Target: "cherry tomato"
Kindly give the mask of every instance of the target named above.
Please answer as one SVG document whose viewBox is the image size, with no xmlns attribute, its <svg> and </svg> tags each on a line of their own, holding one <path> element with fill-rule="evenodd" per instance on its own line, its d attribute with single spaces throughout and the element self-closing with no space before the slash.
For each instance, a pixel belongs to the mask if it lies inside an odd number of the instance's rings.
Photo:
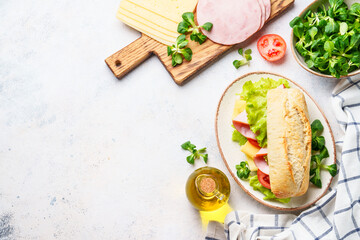
<svg viewBox="0 0 360 240">
<path fill-rule="evenodd" d="M 259 181 L 263 187 L 264 186 L 266 188 L 271 189 L 270 184 L 270 182 L 269 175 L 268 175 L 264 173 L 258 169 L 257 172 L 257 174 Z"/>
<path fill-rule="evenodd" d="M 276 61 L 280 59 L 285 55 L 286 49 L 286 43 L 283 38 L 278 35 L 274 34 L 268 34 L 263 36 L 258 40 L 257 45 L 258 50 L 260 54 L 265 60 L 270 61 Z"/>
<path fill-rule="evenodd" d="M 246 140 L 250 141 L 248 142 L 255 146 L 260 148 L 259 144 L 258 144 L 257 140 L 254 140 L 249 138 Z"/>
</svg>

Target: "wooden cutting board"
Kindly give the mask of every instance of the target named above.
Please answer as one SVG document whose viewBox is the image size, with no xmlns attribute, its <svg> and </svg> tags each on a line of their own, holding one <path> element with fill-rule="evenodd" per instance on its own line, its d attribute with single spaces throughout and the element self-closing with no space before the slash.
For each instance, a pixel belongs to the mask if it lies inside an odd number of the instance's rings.
<svg viewBox="0 0 360 240">
<path fill-rule="evenodd" d="M 189 62 L 185 61 L 180 65 L 173 67 L 172 66 L 171 56 L 167 56 L 167 46 L 155 40 L 142 33 L 141 37 L 122 49 L 112 55 L 104 60 L 116 77 L 120 79 L 137 66 L 148 58 L 153 54 L 157 56 L 170 74 L 177 85 L 182 85 L 198 72 L 210 63 L 214 61 L 227 51 L 231 49 L 234 45 L 223 45 L 215 43 L 208 39 L 201 45 L 190 40 L 188 46 L 192 49 L 193 53 L 192 60 Z M 271 14 L 269 18 L 266 22 L 270 21 L 288 8 L 296 0 L 271 0 Z"/>
</svg>

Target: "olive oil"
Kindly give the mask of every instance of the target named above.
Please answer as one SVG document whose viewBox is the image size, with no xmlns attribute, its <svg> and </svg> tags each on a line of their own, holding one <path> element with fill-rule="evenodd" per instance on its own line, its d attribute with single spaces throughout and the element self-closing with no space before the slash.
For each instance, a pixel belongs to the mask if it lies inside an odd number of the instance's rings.
<svg viewBox="0 0 360 240">
<path fill-rule="evenodd" d="M 229 198 L 230 194 L 230 184 L 228 179 L 225 174 L 221 171 L 215 168 L 209 167 L 204 167 L 196 170 L 190 175 L 187 181 L 186 186 L 186 191 L 187 197 L 191 204 L 196 208 L 201 211 L 213 211 L 220 208 L 226 204 Z"/>
</svg>

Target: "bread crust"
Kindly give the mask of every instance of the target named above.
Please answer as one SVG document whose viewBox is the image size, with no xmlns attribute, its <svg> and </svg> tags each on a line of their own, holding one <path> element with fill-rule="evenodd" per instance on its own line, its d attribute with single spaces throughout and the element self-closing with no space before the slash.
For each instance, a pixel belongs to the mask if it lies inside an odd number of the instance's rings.
<svg viewBox="0 0 360 240">
<path fill-rule="evenodd" d="M 267 126 L 268 148 L 269 175 L 272 192 L 279 198 L 285 198 L 303 195 L 307 191 L 309 183 L 309 175 L 311 155 L 311 130 L 305 98 L 302 92 L 298 89 L 280 89 L 275 89 L 269 90 L 267 96 Z"/>
</svg>

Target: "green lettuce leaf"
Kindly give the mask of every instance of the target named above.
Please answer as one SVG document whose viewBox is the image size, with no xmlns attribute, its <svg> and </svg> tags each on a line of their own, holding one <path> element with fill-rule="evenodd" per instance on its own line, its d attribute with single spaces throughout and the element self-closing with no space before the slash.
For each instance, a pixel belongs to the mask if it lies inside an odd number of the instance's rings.
<svg viewBox="0 0 360 240">
<path fill-rule="evenodd" d="M 286 198 L 282 199 L 278 198 L 272 193 L 270 189 L 268 189 L 261 185 L 261 184 L 258 179 L 258 175 L 254 175 L 249 177 L 249 181 L 251 188 L 252 186 L 254 190 L 256 190 L 261 192 L 266 196 L 262 199 L 267 200 L 271 200 L 278 201 L 282 203 L 287 203 L 292 199 L 290 198 Z"/>
<path fill-rule="evenodd" d="M 282 84 L 287 88 L 289 88 L 289 84 L 287 80 L 283 79 L 275 80 L 268 78 L 261 78 L 258 82 L 247 81 L 243 86 L 243 90 L 240 95 L 242 99 L 246 101 L 246 110 L 250 127 L 253 132 L 258 134 L 257 139 L 258 142 L 261 147 L 265 147 L 267 144 L 266 110 L 267 104 L 267 98 L 266 98 L 268 90 L 276 88 Z"/>
<path fill-rule="evenodd" d="M 232 140 L 239 143 L 240 146 L 241 144 L 241 146 L 245 144 L 247 142 L 247 138 L 242 135 L 241 133 L 236 130 L 234 130 L 232 136 Z"/>
</svg>

